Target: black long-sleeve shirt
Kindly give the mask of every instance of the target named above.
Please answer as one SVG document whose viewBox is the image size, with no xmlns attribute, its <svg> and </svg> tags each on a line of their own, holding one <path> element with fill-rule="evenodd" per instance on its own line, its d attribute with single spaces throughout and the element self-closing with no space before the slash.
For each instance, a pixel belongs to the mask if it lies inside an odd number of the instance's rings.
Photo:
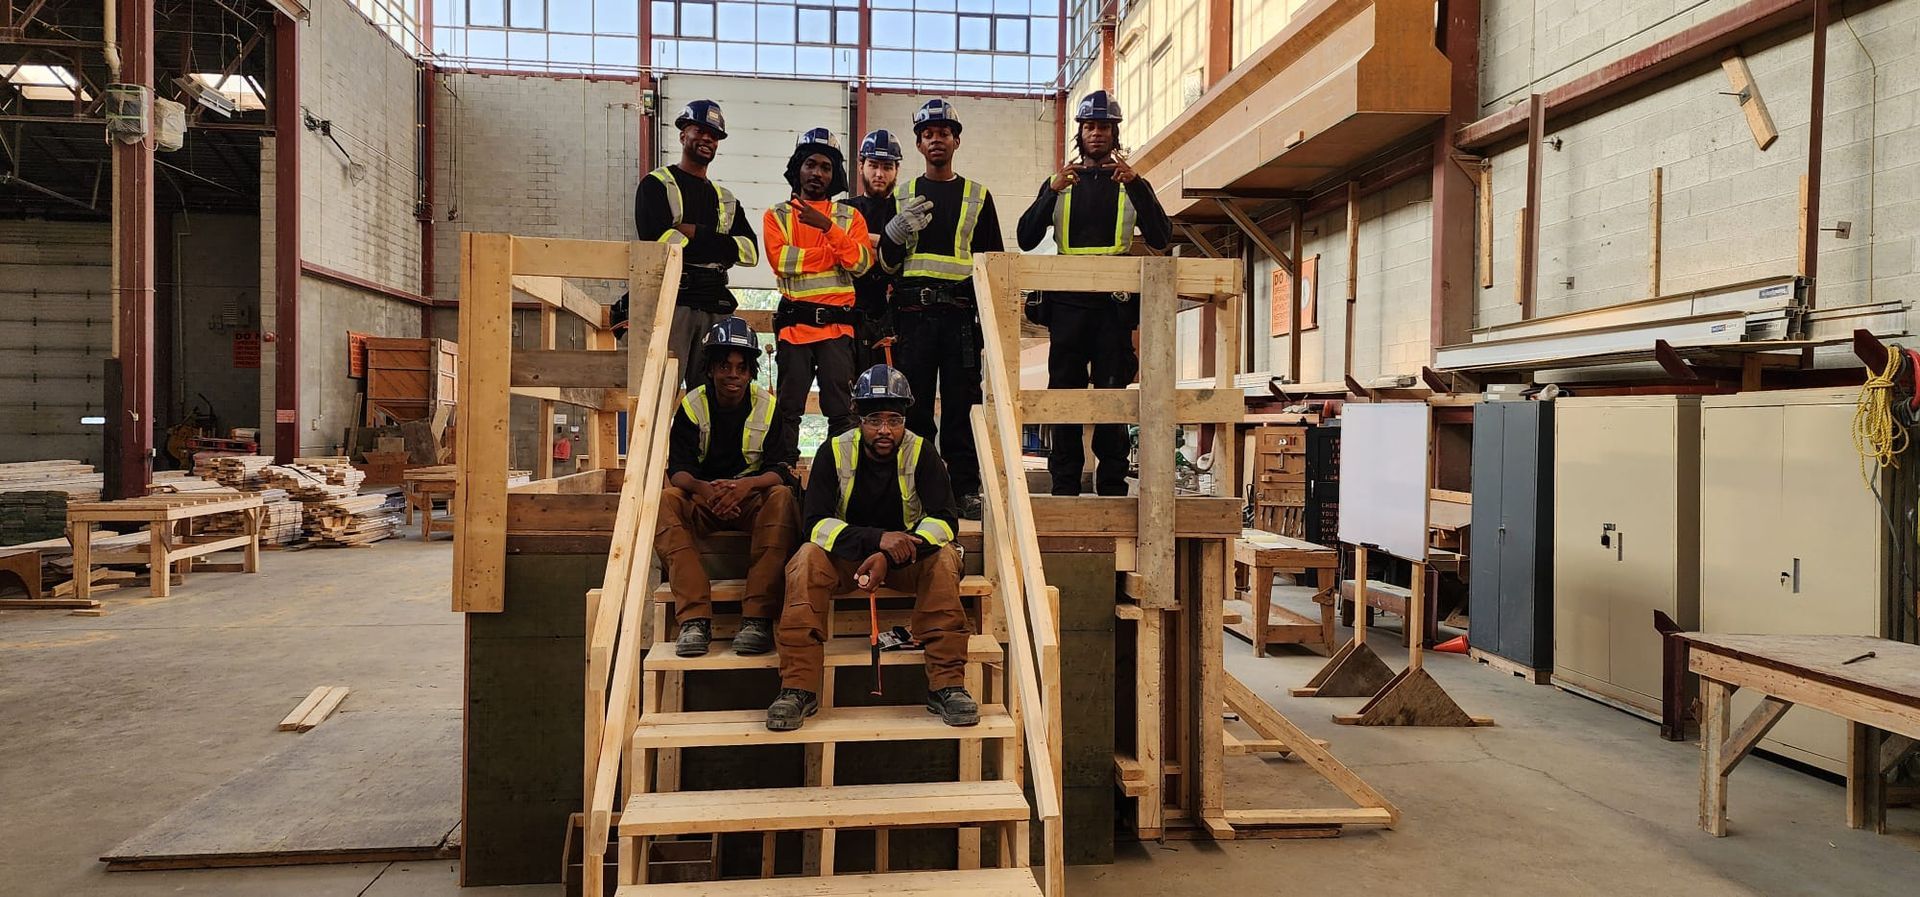
<svg viewBox="0 0 1920 897">
<path fill-rule="evenodd" d="M 1109 176 L 1090 175 L 1081 177 L 1070 189 L 1073 201 L 1073 214 L 1069 222 L 1070 232 L 1064 242 L 1076 246 L 1108 245 L 1112 243 L 1119 209 L 1118 199 L 1121 186 Z M 1136 210 L 1136 226 L 1145 243 L 1156 250 L 1165 250 L 1170 243 L 1171 223 L 1146 178 L 1137 178 L 1124 186 L 1127 198 Z M 1054 211 L 1062 195 L 1052 190 L 1049 181 L 1043 181 L 1037 197 L 1017 223 L 1016 235 L 1022 251 L 1033 251 L 1053 225 Z M 1056 243 L 1062 243 L 1061 235 L 1055 234 Z"/>
<path fill-rule="evenodd" d="M 918 234 L 917 252 L 934 255 L 952 255 L 962 209 L 966 179 L 957 176 L 947 182 L 921 178 L 917 182 L 917 193 L 933 202 L 931 222 Z M 970 250 L 975 253 L 1004 251 L 1004 243 L 992 194 L 988 192 L 970 242 Z M 882 232 L 881 248 L 883 265 L 897 271 L 908 255 L 906 247 L 891 240 Z M 974 296 L 971 277 L 951 284 L 955 295 L 967 298 Z M 951 283 L 928 278 L 929 283 L 942 284 Z M 910 283 L 919 278 L 903 277 L 902 282 Z"/>
<path fill-rule="evenodd" d="M 848 524 L 836 536 L 830 555 L 859 564 L 879 550 L 882 534 L 907 531 L 897 472 L 898 447 L 892 457 L 881 461 L 863 453 L 855 467 L 855 481 L 844 518 L 839 511 L 839 484 L 831 440 L 822 444 L 812 464 L 804 502 L 805 535 L 810 539 L 823 520 L 838 519 Z M 949 532 L 958 533 L 958 517 L 946 466 L 931 441 L 923 441 L 915 471 L 915 487 L 925 515 L 944 522 Z M 917 558 L 925 558 L 939 549 L 940 545 L 916 538 Z"/>
<path fill-rule="evenodd" d="M 683 408 L 677 409 L 669 432 L 668 479 L 683 470 L 699 480 L 708 481 L 737 478 L 748 474 L 742 447 L 742 435 L 751 407 L 750 402 L 744 401 L 731 409 L 714 402 L 710 407 L 711 423 L 710 442 L 705 460 L 700 459 L 699 427 Z M 792 463 L 797 459 L 797 450 L 783 449 L 770 438 L 763 448 L 761 472 L 775 472 L 787 486 L 798 487 L 798 482 L 791 472 Z"/>
<path fill-rule="evenodd" d="M 683 263 L 690 268 L 682 277 L 679 304 L 734 307 L 734 300 L 727 292 L 725 269 L 737 266 L 753 267 L 758 264 L 758 237 L 744 208 L 737 203 L 729 229 L 724 233 L 718 230 L 719 218 L 718 193 L 710 180 L 683 171 L 676 165 L 667 168 L 679 186 L 682 200 L 682 223 L 694 225 L 695 231 L 683 250 Z M 655 241 L 676 225 L 668 201 L 665 185 L 650 175 L 642 178 L 636 191 L 635 216 L 638 239 Z M 692 274 L 695 267 L 714 272 L 710 274 Z"/>
<path fill-rule="evenodd" d="M 886 309 L 889 289 L 895 275 L 883 269 L 883 265 L 875 264 L 865 273 L 855 278 L 856 308 L 871 317 L 877 317 Z M 869 234 L 879 236 L 896 213 L 896 201 L 891 195 L 880 197 L 860 195 L 845 201 L 861 213 Z"/>
</svg>

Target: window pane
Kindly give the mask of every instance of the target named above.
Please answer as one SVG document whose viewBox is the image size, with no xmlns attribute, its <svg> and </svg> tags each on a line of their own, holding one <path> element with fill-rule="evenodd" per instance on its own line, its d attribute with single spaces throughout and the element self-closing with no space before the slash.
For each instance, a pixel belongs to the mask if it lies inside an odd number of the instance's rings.
<svg viewBox="0 0 1920 897">
<path fill-rule="evenodd" d="M 959 0 L 958 7 L 960 12 L 991 13 L 993 4 L 991 0 Z"/>
<path fill-rule="evenodd" d="M 1030 57 L 1031 84 L 1049 84 L 1055 81 L 1059 73 L 1060 67 L 1054 58 L 1038 55 Z"/>
<path fill-rule="evenodd" d="M 433 0 L 432 9 L 435 23 L 440 26 L 455 26 L 464 24 L 465 4 L 454 0 Z"/>
<path fill-rule="evenodd" d="M 602 34 L 638 34 L 637 21 L 638 4 L 633 0 L 594 0 L 594 30 Z M 579 0 L 563 0 L 563 2 L 579 2 Z"/>
<path fill-rule="evenodd" d="M 909 9 L 913 8 L 913 0 L 872 0 L 870 5 L 876 9 Z"/>
<path fill-rule="evenodd" d="M 1001 52 L 1027 52 L 1027 35 L 1026 20 L 1018 18 L 1003 18 L 995 19 L 996 30 L 995 49 Z"/>
<path fill-rule="evenodd" d="M 538 29 L 546 27 L 544 0 L 511 0 L 511 26 L 515 28 Z"/>
<path fill-rule="evenodd" d="M 828 10 L 822 9 L 801 8 L 797 14 L 797 37 L 799 42 L 819 44 L 832 43 L 832 16 Z"/>
<path fill-rule="evenodd" d="M 991 20 L 985 17 L 961 16 L 959 20 L 959 50 L 991 50 Z"/>
<path fill-rule="evenodd" d="M 736 43 L 720 43 L 718 47 L 718 67 L 729 71 L 740 72 L 752 72 L 755 64 L 754 46 L 750 44 Z"/>
<path fill-rule="evenodd" d="M 923 51 L 955 50 L 955 16 L 941 13 L 916 13 L 915 18 L 914 48 Z"/>
<path fill-rule="evenodd" d="M 681 66 L 695 70 L 710 70 L 716 67 L 715 44 L 709 41 L 680 41 L 679 57 Z"/>
<path fill-rule="evenodd" d="M 1033 15 L 1058 18 L 1061 5 L 1060 0 L 1030 0 L 1030 10 Z M 1072 8 L 1073 4 L 1069 1 L 1068 8 Z"/>
<path fill-rule="evenodd" d="M 654 34 L 661 35 L 670 35 L 677 34 L 676 25 L 676 8 L 673 3 L 656 0 L 651 5 L 651 29 Z"/>
<path fill-rule="evenodd" d="M 758 25 L 757 40 L 764 43 L 775 44 L 791 44 L 795 39 L 795 10 L 793 6 L 779 5 L 760 5 L 758 9 Z"/>
<path fill-rule="evenodd" d="M 840 44 L 857 45 L 859 41 L 859 15 L 857 11 L 835 11 L 835 42 Z"/>
<path fill-rule="evenodd" d="M 471 58 L 498 63 L 506 58 L 506 33 L 498 31 L 472 30 L 467 33 L 468 48 L 467 55 Z"/>
<path fill-rule="evenodd" d="M 1002 14 L 1024 15 L 1029 11 L 1029 0 L 994 0 L 995 12 Z"/>
<path fill-rule="evenodd" d="M 679 52 L 679 41 L 657 39 L 652 42 L 652 64 L 661 68 L 676 68 L 680 67 Z"/>
<path fill-rule="evenodd" d="M 1032 19 L 1030 26 L 1031 41 L 1029 45 L 1030 51 L 1037 56 L 1046 56 L 1050 58 L 1058 51 L 1058 40 L 1057 19 Z"/>
<path fill-rule="evenodd" d="M 804 76 L 831 76 L 835 74 L 833 67 L 833 58 L 835 51 L 825 46 L 801 46 L 795 50 L 795 73 Z"/>
<path fill-rule="evenodd" d="M 989 56 L 970 54 L 959 54 L 957 61 L 956 79 L 962 87 L 983 86 L 991 79 L 991 61 Z"/>
<path fill-rule="evenodd" d="M 592 37 L 584 35 L 565 35 L 555 34 L 550 37 L 549 46 L 549 55 L 552 61 L 579 64 L 589 64 L 593 62 L 593 54 Z"/>
<path fill-rule="evenodd" d="M 922 11 L 936 11 L 951 12 L 955 10 L 956 6 L 955 0 L 916 0 L 915 9 Z"/>
<path fill-rule="evenodd" d="M 755 34 L 755 9 L 751 4 L 729 3 L 721 3 L 717 5 L 716 22 L 716 35 L 730 41 L 753 41 Z M 726 53 L 723 49 L 722 53 L 723 59 Z"/>
<path fill-rule="evenodd" d="M 547 58 L 546 34 L 542 32 L 509 32 L 507 54 L 508 59 L 518 61 L 546 62 Z"/>
<path fill-rule="evenodd" d="M 993 81 L 998 84 L 1026 84 L 1028 76 L 1028 59 L 1023 55 L 995 55 Z"/>
<path fill-rule="evenodd" d="M 638 38 L 622 37 L 595 37 L 595 63 L 600 66 L 613 66 L 638 67 Z"/>
<path fill-rule="evenodd" d="M 871 14 L 873 37 L 873 45 L 877 47 L 913 48 L 913 16 L 908 13 L 875 10 Z"/>
<path fill-rule="evenodd" d="M 791 45 L 784 46 L 761 43 L 758 47 L 758 72 L 768 74 L 793 74 L 794 62 L 794 49 Z"/>
<path fill-rule="evenodd" d="M 898 79 L 910 77 L 912 72 L 912 54 L 908 52 L 875 50 L 872 54 L 872 72 L 875 77 Z"/>
<path fill-rule="evenodd" d="M 915 74 L 917 78 L 950 83 L 954 78 L 955 62 L 954 53 L 923 52 L 916 54 Z"/>
<path fill-rule="evenodd" d="M 856 54 L 854 50 L 842 48 L 835 48 L 831 51 L 833 67 L 831 74 L 835 77 L 851 77 L 858 74 Z"/>
<path fill-rule="evenodd" d="M 679 34 L 684 37 L 701 37 L 710 38 L 714 36 L 713 24 L 714 8 L 712 4 L 701 4 L 689 3 L 680 5 L 680 27 Z"/>
<path fill-rule="evenodd" d="M 474 25 L 489 26 L 500 26 L 504 24 L 502 0 L 469 0 L 469 22 Z"/>
<path fill-rule="evenodd" d="M 555 32 L 590 33 L 593 29 L 593 16 L 591 6 L 578 0 L 561 0 L 550 5 L 547 10 L 548 18 L 547 29 Z"/>
</svg>

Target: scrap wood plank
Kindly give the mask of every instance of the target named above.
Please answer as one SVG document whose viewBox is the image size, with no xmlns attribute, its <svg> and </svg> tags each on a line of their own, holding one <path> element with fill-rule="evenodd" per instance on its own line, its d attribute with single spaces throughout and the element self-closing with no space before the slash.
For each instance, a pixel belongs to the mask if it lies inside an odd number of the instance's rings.
<svg viewBox="0 0 1920 897">
<path fill-rule="evenodd" d="M 1399 811 L 1384 796 L 1334 757 L 1322 743 L 1310 737 L 1231 674 L 1222 671 L 1222 691 L 1225 702 L 1262 736 L 1279 742 L 1363 809 L 1384 811 L 1385 819 L 1375 823 L 1390 827 L 1398 823 Z M 1284 811 L 1296 818 L 1288 824 L 1350 824 L 1352 811 L 1345 809 L 1321 811 L 1301 809 Z M 1259 811 L 1271 814 L 1277 811 Z"/>
<path fill-rule="evenodd" d="M 329 689 L 325 696 L 296 724 L 296 731 L 303 732 L 309 731 L 327 719 L 348 695 L 350 689 L 345 686 L 337 686 Z"/>
<path fill-rule="evenodd" d="M 278 731 L 295 731 L 303 720 L 310 714 L 330 692 L 331 686 L 318 686 L 279 723 L 277 727 Z"/>
<path fill-rule="evenodd" d="M 9 598 L 0 600 L 0 609 L 75 609 L 94 608 L 99 606 L 99 602 L 91 599 L 63 598 L 45 598 L 35 599 Z"/>
</svg>

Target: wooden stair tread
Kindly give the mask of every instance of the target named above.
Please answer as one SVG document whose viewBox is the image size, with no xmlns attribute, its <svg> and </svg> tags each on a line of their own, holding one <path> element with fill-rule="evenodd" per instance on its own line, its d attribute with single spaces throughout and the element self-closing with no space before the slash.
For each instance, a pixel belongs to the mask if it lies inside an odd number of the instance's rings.
<svg viewBox="0 0 1920 897">
<path fill-rule="evenodd" d="M 712 641 L 707 655 L 696 657 L 680 657 L 674 654 L 672 641 L 657 642 L 645 659 L 645 668 L 650 671 L 695 670 L 778 669 L 778 651 L 755 656 L 742 656 L 732 653 L 730 639 Z M 863 638 L 832 638 L 825 644 L 825 665 L 835 667 L 857 667 L 870 665 L 871 657 L 869 643 Z M 970 662 L 999 663 L 1003 657 L 1003 646 L 989 635 L 970 636 L 968 643 L 968 658 Z M 882 666 L 924 664 L 924 651 L 892 651 L 881 653 Z"/>
<path fill-rule="evenodd" d="M 1030 870 L 1015 868 L 953 871 L 929 871 L 760 879 L 747 879 L 713 882 L 620 886 L 616 897 L 901 897 L 1039 897 L 1042 893 Z"/>
<path fill-rule="evenodd" d="M 811 787 L 634 794 L 620 817 L 619 832 L 624 836 L 645 836 L 814 829 L 913 826 L 945 826 L 1029 819 L 1030 810 L 1020 786 L 1006 780 Z"/>
<path fill-rule="evenodd" d="M 745 579 L 717 579 L 711 581 L 711 598 L 715 601 L 741 601 L 744 597 Z M 979 575 L 965 575 L 960 579 L 960 597 L 977 597 L 993 594 L 993 583 L 989 578 Z M 673 597 L 670 584 L 663 582 L 653 592 L 655 600 L 670 601 Z M 880 598 L 912 597 L 912 593 L 883 587 L 877 593 Z M 834 596 L 838 600 L 865 599 L 865 593 L 853 592 Z"/>
<path fill-rule="evenodd" d="M 949 727 L 921 704 L 824 709 L 797 731 L 776 732 L 765 729 L 765 710 L 718 711 L 645 714 L 639 721 L 632 740 L 633 748 L 670 748 L 767 744 L 800 744 L 852 742 L 1006 738 L 1015 735 L 1015 724 L 1002 705 L 982 705 L 980 723 L 972 727 Z"/>
</svg>

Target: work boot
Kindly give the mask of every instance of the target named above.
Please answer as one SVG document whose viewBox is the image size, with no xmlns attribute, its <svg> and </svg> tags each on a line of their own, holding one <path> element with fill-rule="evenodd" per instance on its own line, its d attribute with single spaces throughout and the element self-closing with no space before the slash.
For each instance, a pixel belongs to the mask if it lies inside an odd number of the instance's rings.
<svg viewBox="0 0 1920 897">
<path fill-rule="evenodd" d="M 733 640 L 733 650 L 735 654 L 745 656 L 764 655 L 772 649 L 773 641 L 773 622 L 771 618 L 749 617 L 743 619 L 739 630 Z"/>
<path fill-rule="evenodd" d="M 708 618 L 683 621 L 676 644 L 676 655 L 683 657 L 695 657 L 707 654 L 711 637 L 711 622 Z"/>
<path fill-rule="evenodd" d="M 929 691 L 926 705 L 929 712 L 939 714 L 946 725 L 958 727 L 968 727 L 976 725 L 979 721 L 979 706 L 963 686 L 952 686 Z"/>
<path fill-rule="evenodd" d="M 972 520 L 981 520 L 983 515 L 983 500 L 981 494 L 975 493 L 962 496 L 958 499 L 958 513 L 961 518 Z"/>
<path fill-rule="evenodd" d="M 767 711 L 766 728 L 771 731 L 793 731 L 801 728 L 805 718 L 815 715 L 819 708 L 818 698 L 814 693 L 802 689 L 782 688 Z"/>
</svg>

